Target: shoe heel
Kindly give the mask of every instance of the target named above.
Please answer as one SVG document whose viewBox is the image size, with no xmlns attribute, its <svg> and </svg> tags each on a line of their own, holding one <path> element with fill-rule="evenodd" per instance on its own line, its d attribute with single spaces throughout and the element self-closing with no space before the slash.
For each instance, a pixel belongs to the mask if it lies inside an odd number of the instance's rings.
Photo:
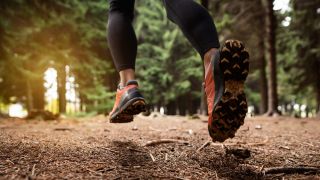
<svg viewBox="0 0 320 180">
<path fill-rule="evenodd" d="M 120 114 L 115 117 L 116 118 L 110 119 L 110 123 L 128 123 L 133 121 L 133 116 L 131 115 L 124 114 Z"/>
<path fill-rule="evenodd" d="M 138 113 L 145 112 L 146 110 L 146 104 L 144 100 L 139 100 L 135 102 L 134 101 L 133 106 L 132 104 L 134 110 L 133 110 L 135 114 L 140 114 Z"/>
<path fill-rule="evenodd" d="M 127 107 L 123 112 L 125 114 L 135 115 L 146 111 L 146 104 L 144 100 L 140 99 L 138 100 L 137 100 Z"/>
</svg>

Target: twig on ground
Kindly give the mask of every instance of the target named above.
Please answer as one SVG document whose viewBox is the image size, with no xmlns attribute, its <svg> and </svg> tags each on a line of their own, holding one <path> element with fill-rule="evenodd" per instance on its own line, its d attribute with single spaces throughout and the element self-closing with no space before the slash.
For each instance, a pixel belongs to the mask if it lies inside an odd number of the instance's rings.
<svg viewBox="0 0 320 180">
<path fill-rule="evenodd" d="M 169 154 L 165 153 L 165 161 L 169 160 L 168 159 L 168 155 Z"/>
<path fill-rule="evenodd" d="M 278 148 L 287 149 L 285 150 L 289 150 L 291 149 L 287 146 L 281 146 Z"/>
<path fill-rule="evenodd" d="M 111 167 L 109 168 L 99 168 L 94 171 L 98 172 L 103 173 L 114 170 L 115 169 L 117 168 L 115 167 Z"/>
<path fill-rule="evenodd" d="M 294 173 L 303 174 L 309 172 L 315 173 L 319 173 L 320 172 L 320 168 L 312 167 L 273 167 L 269 168 L 264 168 L 263 172 L 262 170 L 263 175 L 270 174 L 277 174 L 281 173 L 288 174 L 296 174 Z"/>
<path fill-rule="evenodd" d="M 265 145 L 269 140 L 269 138 L 266 138 L 263 142 L 253 143 L 244 143 L 246 142 L 242 143 L 241 142 L 235 143 L 211 143 L 212 146 L 234 146 L 243 145 L 254 146 L 258 146 Z"/>
<path fill-rule="evenodd" d="M 11 164 L 14 165 L 15 165 L 15 163 L 8 159 L 5 161 Z"/>
<path fill-rule="evenodd" d="M 209 140 L 205 142 L 201 147 L 196 150 L 196 152 L 199 152 L 203 149 L 211 144 L 212 142 L 213 141 Z"/>
<path fill-rule="evenodd" d="M 54 131 L 72 131 L 74 129 L 68 128 L 54 128 Z"/>
<path fill-rule="evenodd" d="M 149 126 L 149 129 L 153 131 L 159 131 L 159 132 L 163 131 L 163 130 L 152 128 L 154 127 Z"/>
<path fill-rule="evenodd" d="M 151 151 L 149 154 L 153 162 L 155 162 L 155 158 L 154 157 L 151 153 Z"/>
<path fill-rule="evenodd" d="M 209 145 L 216 146 L 222 146 L 220 147 L 229 146 L 234 146 L 241 145 L 241 143 L 212 143 Z"/>
<path fill-rule="evenodd" d="M 320 154 L 320 153 L 306 153 L 308 154 L 304 154 L 306 155 L 319 156 Z"/>
<path fill-rule="evenodd" d="M 87 168 L 88 171 L 97 175 L 102 176 L 102 173 L 92 170 Z"/>
<path fill-rule="evenodd" d="M 219 179 L 218 175 L 216 171 L 214 171 L 215 173 L 215 178 L 218 179 Z"/>
<path fill-rule="evenodd" d="M 107 150 L 114 153 L 118 153 L 119 152 L 106 147 L 97 147 L 95 148 L 100 148 L 106 150 Z"/>
<path fill-rule="evenodd" d="M 170 128 L 163 130 L 154 128 L 150 126 L 149 125 L 149 129 L 153 131 L 165 132 L 170 131 L 175 131 L 178 129 L 176 127 Z"/>
<path fill-rule="evenodd" d="M 34 176 L 35 172 L 35 170 L 36 164 L 34 164 L 31 172 L 31 176 Z"/>
<path fill-rule="evenodd" d="M 313 147 L 314 147 L 314 145 L 310 143 L 304 142 L 303 144 Z"/>
<path fill-rule="evenodd" d="M 176 179 L 181 180 L 185 180 L 185 178 L 179 177 L 173 177 Z M 169 178 L 168 177 L 168 179 L 169 179 Z"/>
<path fill-rule="evenodd" d="M 297 163 L 299 162 L 291 158 L 288 158 L 289 161 L 299 164 Z"/>
<path fill-rule="evenodd" d="M 170 128 L 165 131 L 176 131 L 178 129 L 174 127 L 172 128 Z"/>
<path fill-rule="evenodd" d="M 178 159 L 185 155 L 189 156 L 188 155 L 187 153 L 183 151 L 177 158 Z"/>
<path fill-rule="evenodd" d="M 144 143 L 144 146 L 153 146 L 166 143 L 179 143 L 187 145 L 190 143 L 187 141 L 178 140 L 174 139 L 161 139 L 159 140 L 148 141 L 145 145 Z"/>
</svg>

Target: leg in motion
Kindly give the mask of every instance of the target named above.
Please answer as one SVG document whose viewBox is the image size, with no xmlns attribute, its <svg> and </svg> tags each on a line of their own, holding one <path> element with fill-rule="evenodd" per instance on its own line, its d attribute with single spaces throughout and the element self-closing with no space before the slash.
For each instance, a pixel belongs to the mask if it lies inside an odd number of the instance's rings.
<svg viewBox="0 0 320 180">
<path fill-rule="evenodd" d="M 167 13 L 169 19 L 179 26 L 183 33 L 193 46 L 199 53 L 203 59 L 205 71 L 205 91 L 207 96 L 208 112 L 209 113 L 208 126 L 209 133 L 213 140 L 223 142 L 228 138 L 232 138 L 239 127 L 243 124 L 247 109 L 246 99 L 243 88 L 243 85 L 248 73 L 249 63 L 248 59 L 249 55 L 240 41 L 234 40 L 228 40 L 220 51 L 217 49 L 220 47 L 216 28 L 212 19 L 206 9 L 192 0 L 163 0 Z"/>
<path fill-rule="evenodd" d="M 115 123 L 122 123 L 129 122 L 133 120 L 133 115 L 137 114 L 145 110 L 145 101 L 138 89 L 138 84 L 135 78 L 135 74 L 134 70 L 137 51 L 137 41 L 136 36 L 134 30 L 132 26 L 132 22 L 134 15 L 134 0 L 109 0 L 110 5 L 108 21 L 108 30 L 107 34 L 108 42 L 111 54 L 116 68 L 119 73 L 120 79 L 120 83 L 117 90 L 115 103 L 113 109 L 109 114 L 110 118 L 110 122 Z"/>
</svg>

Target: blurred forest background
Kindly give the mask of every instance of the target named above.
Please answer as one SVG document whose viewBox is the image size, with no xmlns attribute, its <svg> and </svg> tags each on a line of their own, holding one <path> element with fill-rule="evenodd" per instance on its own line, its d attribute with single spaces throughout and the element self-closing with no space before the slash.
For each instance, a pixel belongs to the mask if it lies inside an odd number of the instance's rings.
<svg viewBox="0 0 320 180">
<path fill-rule="evenodd" d="M 108 0 L 0 0 L 0 113 L 18 117 L 34 110 L 45 110 L 55 113 L 77 115 L 104 113 L 112 108 L 115 90 L 118 83 L 118 78 L 108 48 L 106 36 L 106 27 L 108 15 Z M 211 13 L 218 29 L 221 43 L 230 38 L 244 41 L 251 55 L 250 73 L 248 78 L 246 92 L 248 97 L 250 114 L 285 115 L 300 117 L 310 117 L 319 116 L 320 98 L 320 0 L 208 0 L 198 1 Z M 201 59 L 193 49 L 176 26 L 168 20 L 161 0 L 136 0 L 136 16 L 134 23 L 139 45 L 136 69 L 141 88 L 152 110 L 161 111 L 170 115 L 188 115 L 198 113 L 204 114 L 206 109 L 202 92 L 203 70 Z"/>
</svg>

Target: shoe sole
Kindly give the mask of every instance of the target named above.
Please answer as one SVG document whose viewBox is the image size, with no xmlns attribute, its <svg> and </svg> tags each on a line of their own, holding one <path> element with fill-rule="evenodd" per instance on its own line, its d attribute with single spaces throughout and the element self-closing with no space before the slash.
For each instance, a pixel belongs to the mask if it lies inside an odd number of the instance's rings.
<svg viewBox="0 0 320 180">
<path fill-rule="evenodd" d="M 125 123 L 132 122 L 133 120 L 133 116 L 142 112 L 145 112 L 146 110 L 146 104 L 144 100 L 139 98 L 135 99 L 133 99 L 126 103 L 120 111 L 111 116 L 110 121 L 110 123 Z"/>
<path fill-rule="evenodd" d="M 210 135 L 214 141 L 222 142 L 229 138 L 233 138 L 236 132 L 240 126 L 244 124 L 244 120 L 247 112 L 247 105 L 246 96 L 244 92 L 244 83 L 248 75 L 249 69 L 249 54 L 244 47 L 243 43 L 237 40 L 228 40 L 225 44 L 220 51 L 220 56 L 219 61 L 215 63 L 215 83 L 220 81 L 220 84 L 216 84 L 217 90 L 216 88 L 216 92 L 221 93 L 216 96 L 214 104 L 214 108 L 212 114 L 213 120 L 212 118 L 211 129 L 209 126 L 209 131 Z M 220 77 L 220 79 L 216 80 L 216 79 Z M 223 83 L 221 86 L 221 82 Z"/>
</svg>

